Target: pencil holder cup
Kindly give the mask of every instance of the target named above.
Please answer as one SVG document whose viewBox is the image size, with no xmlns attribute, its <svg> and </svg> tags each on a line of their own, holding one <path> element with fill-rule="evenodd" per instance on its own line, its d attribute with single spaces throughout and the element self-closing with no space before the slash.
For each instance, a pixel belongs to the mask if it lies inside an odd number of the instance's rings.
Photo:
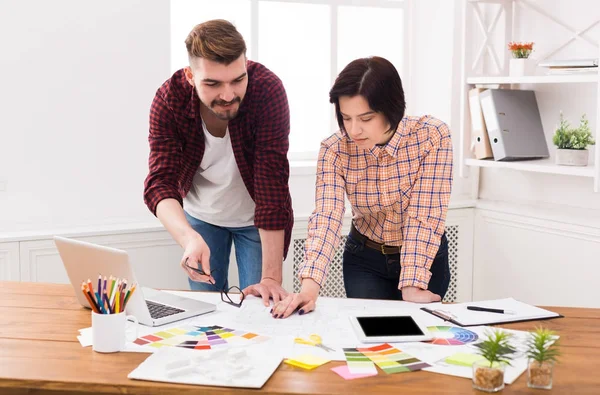
<svg viewBox="0 0 600 395">
<path fill-rule="evenodd" d="M 114 314 L 99 314 L 92 311 L 92 347 L 94 351 L 102 353 L 110 353 L 122 351 L 125 347 L 126 340 L 131 341 L 135 340 L 138 336 L 139 322 L 133 315 L 127 315 L 123 312 Z M 134 321 L 128 324 L 128 319 Z M 131 333 L 133 337 L 129 338 Z M 134 329 L 130 331 L 127 329 Z"/>
</svg>

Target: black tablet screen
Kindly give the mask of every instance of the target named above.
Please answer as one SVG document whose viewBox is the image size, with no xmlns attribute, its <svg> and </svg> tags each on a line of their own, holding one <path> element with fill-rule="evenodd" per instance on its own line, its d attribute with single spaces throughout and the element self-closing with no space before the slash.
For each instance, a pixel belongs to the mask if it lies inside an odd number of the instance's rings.
<svg viewBox="0 0 600 395">
<path fill-rule="evenodd" d="M 357 317 L 357 320 L 366 336 L 370 337 L 391 336 L 409 336 L 424 335 L 411 316 L 374 316 L 372 317 Z"/>
</svg>

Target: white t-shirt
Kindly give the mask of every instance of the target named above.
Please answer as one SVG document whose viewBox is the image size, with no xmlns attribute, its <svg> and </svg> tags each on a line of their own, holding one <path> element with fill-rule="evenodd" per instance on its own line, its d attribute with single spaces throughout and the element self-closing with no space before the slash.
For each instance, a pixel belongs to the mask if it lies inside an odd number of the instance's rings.
<svg viewBox="0 0 600 395">
<path fill-rule="evenodd" d="M 203 130 L 205 138 L 205 151 L 200 165 L 194 177 L 192 187 L 183 201 L 185 211 L 195 218 L 214 225 L 226 227 L 241 227 L 253 225 L 254 221 L 255 205 L 246 188 L 238 168 L 234 155 L 228 128 L 223 138 L 216 137 L 210 134 L 203 121 Z"/>
</svg>

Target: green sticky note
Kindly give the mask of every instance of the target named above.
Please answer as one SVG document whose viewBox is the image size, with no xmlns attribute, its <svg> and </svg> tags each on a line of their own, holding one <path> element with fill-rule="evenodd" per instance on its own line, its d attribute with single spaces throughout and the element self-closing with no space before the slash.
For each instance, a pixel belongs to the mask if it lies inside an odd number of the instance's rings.
<svg viewBox="0 0 600 395">
<path fill-rule="evenodd" d="M 456 353 L 446 358 L 444 362 L 455 365 L 471 367 L 474 363 L 485 359 L 483 356 L 477 354 L 461 353 Z"/>
</svg>

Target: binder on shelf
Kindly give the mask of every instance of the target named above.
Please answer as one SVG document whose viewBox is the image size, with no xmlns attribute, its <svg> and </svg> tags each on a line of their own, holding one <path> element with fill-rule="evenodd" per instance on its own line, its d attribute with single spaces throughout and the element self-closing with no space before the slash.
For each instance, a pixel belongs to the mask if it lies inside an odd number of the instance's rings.
<svg viewBox="0 0 600 395">
<path fill-rule="evenodd" d="M 549 157 L 549 152 L 534 91 L 530 90 L 519 90 L 489 89 L 479 93 L 481 106 L 494 158 L 497 161 L 512 161 L 547 158 Z"/>
<path fill-rule="evenodd" d="M 476 159 L 484 159 L 493 158 L 493 154 L 484 119 L 479 96 L 480 92 L 487 90 L 483 88 L 474 88 L 469 91 L 469 105 L 471 117 L 471 149 L 473 152 Z"/>
</svg>

